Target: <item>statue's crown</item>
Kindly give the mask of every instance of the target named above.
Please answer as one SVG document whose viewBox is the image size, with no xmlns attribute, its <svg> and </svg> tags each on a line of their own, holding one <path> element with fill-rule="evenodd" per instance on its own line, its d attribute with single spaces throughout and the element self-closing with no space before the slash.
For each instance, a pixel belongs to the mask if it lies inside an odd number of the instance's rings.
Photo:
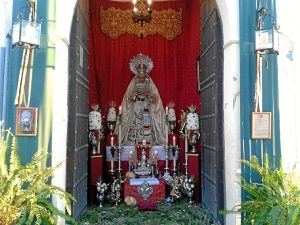
<svg viewBox="0 0 300 225">
<path fill-rule="evenodd" d="M 138 75 L 141 69 L 148 74 L 153 68 L 153 62 L 151 58 L 141 53 L 138 54 L 138 55 L 131 59 L 130 63 L 129 64 L 130 70 L 136 75 Z"/>
</svg>

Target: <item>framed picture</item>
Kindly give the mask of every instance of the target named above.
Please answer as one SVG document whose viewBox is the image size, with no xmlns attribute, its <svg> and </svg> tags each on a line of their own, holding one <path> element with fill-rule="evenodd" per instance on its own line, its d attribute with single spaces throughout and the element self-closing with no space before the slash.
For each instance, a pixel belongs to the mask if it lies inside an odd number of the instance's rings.
<svg viewBox="0 0 300 225">
<path fill-rule="evenodd" d="M 252 139 L 271 139 L 271 119 L 272 113 L 270 112 L 253 112 L 252 115 Z"/>
<path fill-rule="evenodd" d="M 37 134 L 37 122 L 38 110 L 37 108 L 29 107 L 17 107 L 16 110 L 16 135 L 19 136 L 36 136 Z"/>
<path fill-rule="evenodd" d="M 200 56 L 198 56 L 196 62 L 196 68 L 197 82 L 197 89 L 199 95 L 200 93 Z"/>
</svg>

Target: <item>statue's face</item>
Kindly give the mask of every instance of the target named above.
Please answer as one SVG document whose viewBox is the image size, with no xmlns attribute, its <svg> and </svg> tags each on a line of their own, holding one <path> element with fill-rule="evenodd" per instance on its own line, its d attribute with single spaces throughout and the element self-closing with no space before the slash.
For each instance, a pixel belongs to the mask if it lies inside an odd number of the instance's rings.
<svg viewBox="0 0 300 225">
<path fill-rule="evenodd" d="M 139 95 L 136 97 L 136 101 L 139 102 L 144 102 L 146 99 L 145 95 Z"/>
<path fill-rule="evenodd" d="M 140 74 L 144 74 L 146 71 L 146 66 L 144 64 L 140 64 L 138 65 L 137 66 L 137 70 L 139 73 Z"/>
</svg>

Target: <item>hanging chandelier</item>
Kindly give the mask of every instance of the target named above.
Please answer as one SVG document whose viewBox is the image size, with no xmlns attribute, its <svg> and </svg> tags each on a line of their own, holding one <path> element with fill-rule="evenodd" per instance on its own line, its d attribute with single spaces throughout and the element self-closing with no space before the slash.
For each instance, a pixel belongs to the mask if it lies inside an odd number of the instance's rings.
<svg viewBox="0 0 300 225">
<path fill-rule="evenodd" d="M 142 0 L 132 0 L 133 5 L 133 9 L 132 13 L 133 13 L 132 19 L 134 23 L 140 23 L 141 27 L 143 27 L 144 23 L 148 23 L 150 22 L 152 18 L 151 13 L 152 15 L 152 11 L 151 6 L 152 0 L 146 0 L 148 1 Z"/>
</svg>

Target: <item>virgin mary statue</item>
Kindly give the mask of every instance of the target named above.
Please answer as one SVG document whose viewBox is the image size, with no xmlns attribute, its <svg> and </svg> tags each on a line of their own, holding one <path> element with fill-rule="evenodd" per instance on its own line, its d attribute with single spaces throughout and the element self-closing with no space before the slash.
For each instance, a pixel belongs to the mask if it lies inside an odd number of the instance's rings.
<svg viewBox="0 0 300 225">
<path fill-rule="evenodd" d="M 153 145 L 166 145 L 166 133 L 165 114 L 162 102 L 157 88 L 152 79 L 150 78 L 149 73 L 153 67 L 153 63 L 152 59 L 145 55 L 140 53 L 130 61 L 129 66 L 131 71 L 134 75 L 124 95 L 121 105 L 122 109 L 121 131 L 121 145 L 134 145 L 135 143 L 144 141 L 149 142 Z M 118 120 L 115 131 L 119 131 L 120 122 Z"/>
</svg>

